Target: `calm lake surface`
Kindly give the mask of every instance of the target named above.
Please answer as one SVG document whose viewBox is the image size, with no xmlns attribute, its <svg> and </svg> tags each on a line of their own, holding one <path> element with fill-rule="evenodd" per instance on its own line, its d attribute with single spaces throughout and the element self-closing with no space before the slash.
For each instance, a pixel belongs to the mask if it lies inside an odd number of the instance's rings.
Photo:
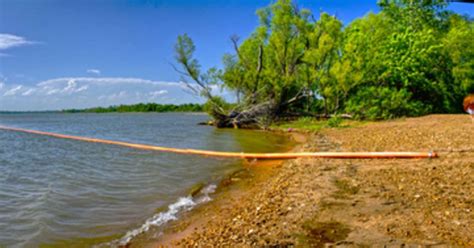
<svg viewBox="0 0 474 248">
<path fill-rule="evenodd" d="M 147 230 L 146 224 L 159 224 L 173 217 L 180 208 L 186 208 L 197 203 L 186 197 L 193 184 L 204 183 L 211 186 L 227 174 L 239 168 L 241 164 L 235 160 L 218 159 L 138 150 L 110 145 L 83 142 L 9 131 L 0 130 L 0 246 L 31 247 L 47 244 L 59 245 L 79 241 L 84 242 L 88 240 L 93 243 L 128 238 L 137 232 Z M 16 127 L 74 135 L 171 147 L 231 151 L 273 152 L 287 149 L 287 138 L 264 132 L 236 130 L 219 130 L 212 127 L 195 125 L 199 122 L 208 120 L 208 116 L 203 114 L 162 113 L 99 114 L 24 113 L 20 114 L 0 114 L 0 125 Z M 157 209 L 165 209 L 166 213 L 157 213 Z"/>
</svg>

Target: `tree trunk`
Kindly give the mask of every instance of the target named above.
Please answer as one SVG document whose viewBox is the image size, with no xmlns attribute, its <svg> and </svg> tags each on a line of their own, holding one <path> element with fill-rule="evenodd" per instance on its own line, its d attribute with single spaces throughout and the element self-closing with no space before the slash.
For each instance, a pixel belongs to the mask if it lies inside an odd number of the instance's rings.
<svg viewBox="0 0 474 248">
<path fill-rule="evenodd" d="M 219 128 L 266 128 L 271 121 L 274 117 L 274 113 L 278 108 L 277 104 L 273 101 L 268 101 L 263 103 L 251 106 L 247 109 L 240 111 L 241 112 L 233 111 L 228 114 L 223 114 L 217 111 L 212 114 L 215 120 L 214 125 Z"/>
</svg>

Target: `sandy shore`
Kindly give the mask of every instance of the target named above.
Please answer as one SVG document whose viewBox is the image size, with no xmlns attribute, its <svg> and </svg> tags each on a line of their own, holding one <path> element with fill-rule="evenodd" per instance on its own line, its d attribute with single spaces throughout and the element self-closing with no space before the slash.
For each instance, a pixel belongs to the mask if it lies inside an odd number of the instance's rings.
<svg viewBox="0 0 474 248">
<path fill-rule="evenodd" d="M 424 160 L 354 160 L 298 159 L 282 163 L 260 164 L 244 177 L 233 179 L 237 187 L 229 187 L 212 202 L 196 209 L 179 221 L 172 223 L 164 235 L 152 235 L 130 245 L 144 247 L 174 246 L 223 247 L 279 246 L 318 247 L 333 245 L 344 247 L 374 246 L 381 247 L 385 245 L 390 247 L 428 245 L 434 247 L 461 246 L 474 247 L 474 127 L 467 115 L 432 115 L 424 117 L 374 123 L 351 128 L 325 129 L 316 134 L 308 135 L 307 142 L 298 148 L 302 151 L 437 151 L 441 158 Z"/>
</svg>

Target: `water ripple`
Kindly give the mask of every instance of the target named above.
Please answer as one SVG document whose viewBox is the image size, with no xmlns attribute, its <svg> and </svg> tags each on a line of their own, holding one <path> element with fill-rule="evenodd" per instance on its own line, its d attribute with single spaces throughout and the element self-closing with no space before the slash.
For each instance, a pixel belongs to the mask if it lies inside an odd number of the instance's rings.
<svg viewBox="0 0 474 248">
<path fill-rule="evenodd" d="M 188 194 L 187 190 L 197 183 L 213 181 L 239 165 L 232 160 L 223 160 L 137 150 L 114 146 L 57 139 L 48 137 L 0 130 L 0 215 L 0 246 L 17 247 L 35 247 L 67 240 L 91 239 L 128 233 L 147 224 L 156 225 L 176 217 L 176 213 L 208 199 L 204 197 L 199 199 L 179 198 Z M 226 131 L 195 125 L 208 118 L 204 115 L 159 114 L 0 114 L 0 125 L 13 126 L 67 134 L 127 141 L 173 147 L 236 151 L 271 151 L 283 140 L 270 134 L 230 130 Z M 156 214 L 156 209 L 170 205 L 169 211 Z"/>
</svg>

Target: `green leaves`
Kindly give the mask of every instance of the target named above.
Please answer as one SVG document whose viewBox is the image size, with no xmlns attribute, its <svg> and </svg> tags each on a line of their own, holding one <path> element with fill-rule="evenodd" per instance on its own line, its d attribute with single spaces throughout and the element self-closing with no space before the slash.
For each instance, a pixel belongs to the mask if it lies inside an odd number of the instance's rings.
<svg viewBox="0 0 474 248">
<path fill-rule="evenodd" d="M 389 119 L 404 116 L 415 116 L 429 112 L 430 110 L 429 106 L 425 106 L 420 102 L 411 99 L 411 94 L 405 89 L 398 90 L 393 88 L 369 86 L 360 88 L 349 100 L 347 104 L 347 110 L 352 113 L 353 113 L 356 118 L 374 120 L 385 119 Z"/>
<path fill-rule="evenodd" d="M 461 86 L 462 91 L 471 93 L 474 92 L 474 23 L 456 15 L 452 15 L 449 19 L 449 31 L 443 39 L 442 42 L 452 62 L 452 74 L 457 84 Z"/>
<path fill-rule="evenodd" d="M 193 57 L 195 46 L 187 35 L 179 36 L 176 47 L 177 61 L 185 67 L 187 75 L 206 88 L 210 85 L 222 83 L 228 90 L 236 91 L 241 106 L 253 106 L 270 101 L 276 103 L 276 116 L 314 111 L 326 114 L 350 113 L 359 118 L 384 119 L 406 116 L 414 116 L 429 113 L 443 113 L 460 112 L 462 98 L 468 93 L 474 91 L 474 23 L 469 19 L 446 11 L 447 2 L 443 0 L 380 0 L 381 13 L 370 13 L 345 26 L 335 17 L 323 12 L 316 21 L 310 10 L 298 8 L 292 0 L 279 0 L 256 12 L 261 23 L 249 37 L 241 42 L 236 36 L 232 37 L 235 53 L 223 55 L 223 70 L 211 69 L 206 74 L 201 73 L 199 64 Z M 210 96 L 216 102 L 222 102 Z"/>
<path fill-rule="evenodd" d="M 193 58 L 193 54 L 195 50 L 195 46 L 190 37 L 186 34 L 182 35 L 178 35 L 177 42 L 175 46 L 175 57 L 178 63 L 185 65 L 185 69 L 187 69 L 189 74 L 192 78 L 198 78 L 200 74 L 200 66 L 197 60 Z"/>
<path fill-rule="evenodd" d="M 439 113 L 452 112 L 459 112 L 461 99 L 469 90 L 471 80 L 469 74 L 472 70 L 472 41 L 474 37 L 468 32 L 469 21 L 454 14 L 447 18 L 443 9 L 444 5 L 443 1 L 381 1 L 383 11 L 378 14 L 370 14 L 350 24 L 345 31 L 345 39 L 342 59 L 346 65 L 350 63 L 350 68 L 335 64 L 334 73 L 343 73 L 360 72 L 348 77 L 340 75 L 336 76 L 341 86 L 352 80 L 352 93 L 361 94 L 360 91 L 372 87 L 388 87 L 398 91 L 404 90 L 410 93 L 409 101 L 422 102 L 426 111 Z M 354 100 L 347 106 L 346 111 L 354 111 Z M 385 119 L 387 115 L 377 111 L 372 112 L 380 114 Z M 460 26 L 464 27 L 464 32 L 459 32 Z M 423 110 L 415 113 L 429 113 Z M 451 29 L 447 33 L 447 25 Z M 463 55 L 463 59 L 455 60 Z"/>
</svg>

